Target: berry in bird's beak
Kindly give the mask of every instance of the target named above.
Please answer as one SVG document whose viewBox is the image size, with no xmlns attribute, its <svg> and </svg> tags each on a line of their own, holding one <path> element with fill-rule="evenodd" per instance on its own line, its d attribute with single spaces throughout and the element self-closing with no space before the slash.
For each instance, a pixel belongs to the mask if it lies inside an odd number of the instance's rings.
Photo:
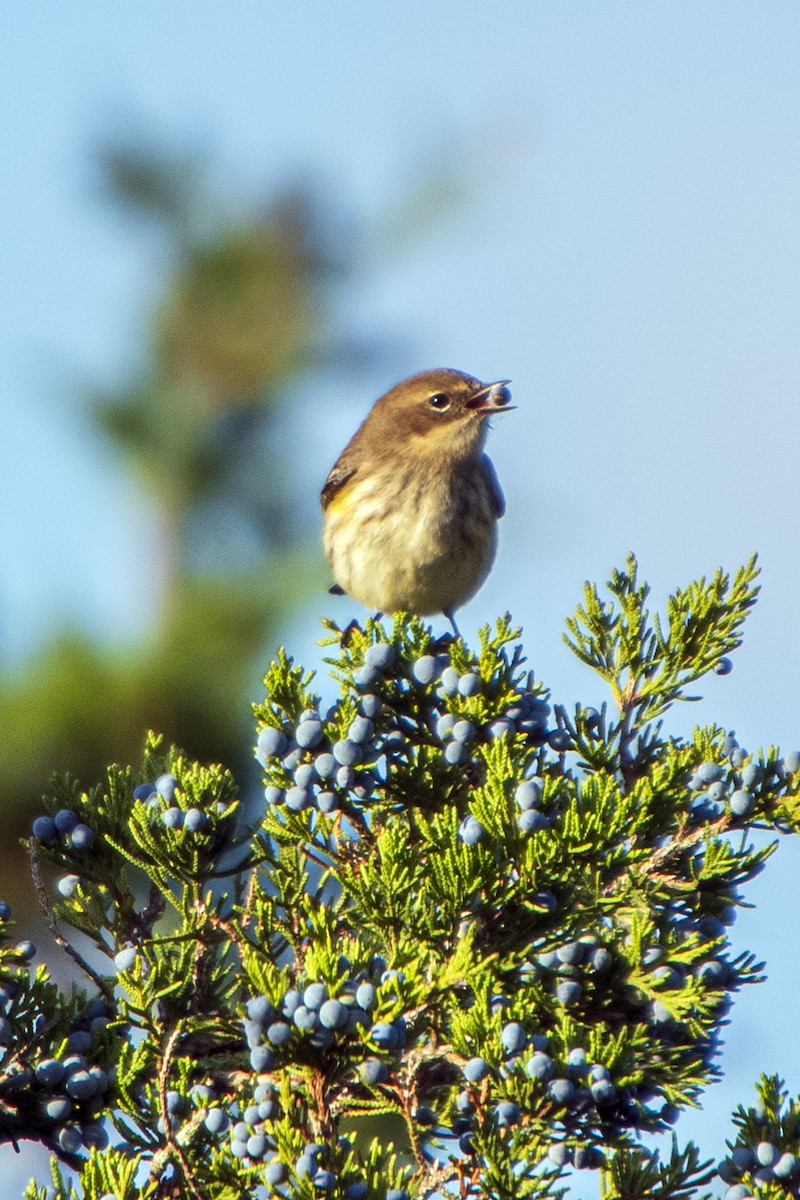
<svg viewBox="0 0 800 1200">
<path fill-rule="evenodd" d="M 507 385 L 511 381 L 505 380 L 486 385 L 471 397 L 465 404 L 468 409 L 487 415 L 492 413 L 510 409 L 511 393 Z"/>
</svg>

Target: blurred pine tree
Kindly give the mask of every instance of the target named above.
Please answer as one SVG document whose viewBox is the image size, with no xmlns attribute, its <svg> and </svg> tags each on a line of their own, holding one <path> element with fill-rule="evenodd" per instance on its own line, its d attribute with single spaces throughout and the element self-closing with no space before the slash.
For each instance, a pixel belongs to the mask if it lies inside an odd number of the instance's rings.
<svg viewBox="0 0 800 1200">
<path fill-rule="evenodd" d="M 331 333 L 337 288 L 354 268 L 357 255 L 333 227 L 335 205 L 319 201 L 311 184 L 287 187 L 247 214 L 219 204 L 197 160 L 148 140 L 108 144 L 97 155 L 104 195 L 116 213 L 157 233 L 161 267 L 135 368 L 125 382 L 91 396 L 89 418 L 124 458 L 146 492 L 160 521 L 160 556 L 149 579 L 131 579 L 131 587 L 153 588 L 155 620 L 147 639 L 133 648 L 110 648 L 67 629 L 60 630 L 23 665 L 0 671 L 0 804 L 12 829 L 21 834 L 55 767 L 95 778 L 108 760 L 127 761 L 135 754 L 145 728 L 157 727 L 190 752 L 230 763 L 246 775 L 250 740 L 250 702 L 257 688 L 259 652 L 274 641 L 276 625 L 326 578 L 314 530 L 282 459 L 291 408 L 280 401 L 287 388 L 301 373 L 333 366 L 346 352 Z"/>
</svg>

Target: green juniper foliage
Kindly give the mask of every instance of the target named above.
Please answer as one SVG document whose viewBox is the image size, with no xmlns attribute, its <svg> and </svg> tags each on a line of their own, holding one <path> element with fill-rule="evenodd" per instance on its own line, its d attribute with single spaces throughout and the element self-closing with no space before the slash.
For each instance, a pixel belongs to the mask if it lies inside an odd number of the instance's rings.
<svg viewBox="0 0 800 1200">
<path fill-rule="evenodd" d="M 727 933 L 746 888 L 775 848 L 753 849 L 750 828 L 797 828 L 799 754 L 749 753 L 720 726 L 697 728 L 689 740 L 667 734 L 661 724 L 671 705 L 708 671 L 726 673 L 757 590 L 755 562 L 676 592 L 662 620 L 646 610 L 647 592 L 632 560 L 612 577 L 608 599 L 591 585 L 568 627 L 568 644 L 611 688 L 604 710 L 559 707 L 528 671 L 508 616 L 481 631 L 478 651 L 407 616 L 326 630 L 339 699 L 324 710 L 309 675 L 282 652 L 270 668 L 256 716 L 266 802 L 248 828 L 234 780 L 222 767 L 193 764 L 151 734 L 139 772 L 114 766 L 89 793 L 67 778 L 59 783 L 28 840 L 33 875 L 55 936 L 87 973 L 87 989 L 61 993 L 42 966 L 31 975 L 34 946 L 15 940 L 7 904 L 0 909 L 0 1140 L 40 1140 L 53 1151 L 53 1182 L 27 1188 L 27 1200 L 133 1200 L 133 1196 L 229 1200 L 257 1197 L 405 1200 L 415 1197 L 558 1198 L 581 1172 L 596 1172 L 604 1200 L 694 1200 L 727 1187 L 729 1200 L 799 1195 L 800 1112 L 775 1080 L 762 1081 L 758 1106 L 738 1110 L 728 1156 L 716 1168 L 691 1145 L 653 1152 L 641 1135 L 667 1131 L 718 1076 L 718 1049 L 735 991 L 761 976 L 752 954 L 732 956 Z"/>
</svg>

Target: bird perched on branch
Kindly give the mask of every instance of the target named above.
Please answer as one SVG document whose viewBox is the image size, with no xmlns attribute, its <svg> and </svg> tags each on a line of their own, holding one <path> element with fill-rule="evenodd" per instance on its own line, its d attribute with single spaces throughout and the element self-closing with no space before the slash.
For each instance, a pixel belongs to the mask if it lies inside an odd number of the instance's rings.
<svg viewBox="0 0 800 1200">
<path fill-rule="evenodd" d="M 324 523 L 323 545 L 339 588 L 376 612 L 444 613 L 456 629 L 453 611 L 472 597 L 486 579 L 496 552 L 496 522 L 503 514 L 506 505 L 493 466 L 483 450 L 488 427 L 487 417 L 510 408 L 508 380 L 487 384 L 467 374 L 442 368 L 420 372 L 394 386 L 378 399 L 331 469 L 321 494 Z"/>
</svg>

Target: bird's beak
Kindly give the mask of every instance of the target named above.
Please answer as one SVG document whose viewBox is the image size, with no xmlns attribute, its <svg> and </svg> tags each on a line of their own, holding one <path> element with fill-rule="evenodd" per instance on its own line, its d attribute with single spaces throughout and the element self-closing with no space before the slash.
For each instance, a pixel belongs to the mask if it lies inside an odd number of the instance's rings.
<svg viewBox="0 0 800 1200">
<path fill-rule="evenodd" d="M 466 408 L 487 416 L 496 412 L 507 411 L 516 406 L 510 406 L 511 393 L 508 387 L 509 379 L 485 385 L 466 402 Z"/>
</svg>

